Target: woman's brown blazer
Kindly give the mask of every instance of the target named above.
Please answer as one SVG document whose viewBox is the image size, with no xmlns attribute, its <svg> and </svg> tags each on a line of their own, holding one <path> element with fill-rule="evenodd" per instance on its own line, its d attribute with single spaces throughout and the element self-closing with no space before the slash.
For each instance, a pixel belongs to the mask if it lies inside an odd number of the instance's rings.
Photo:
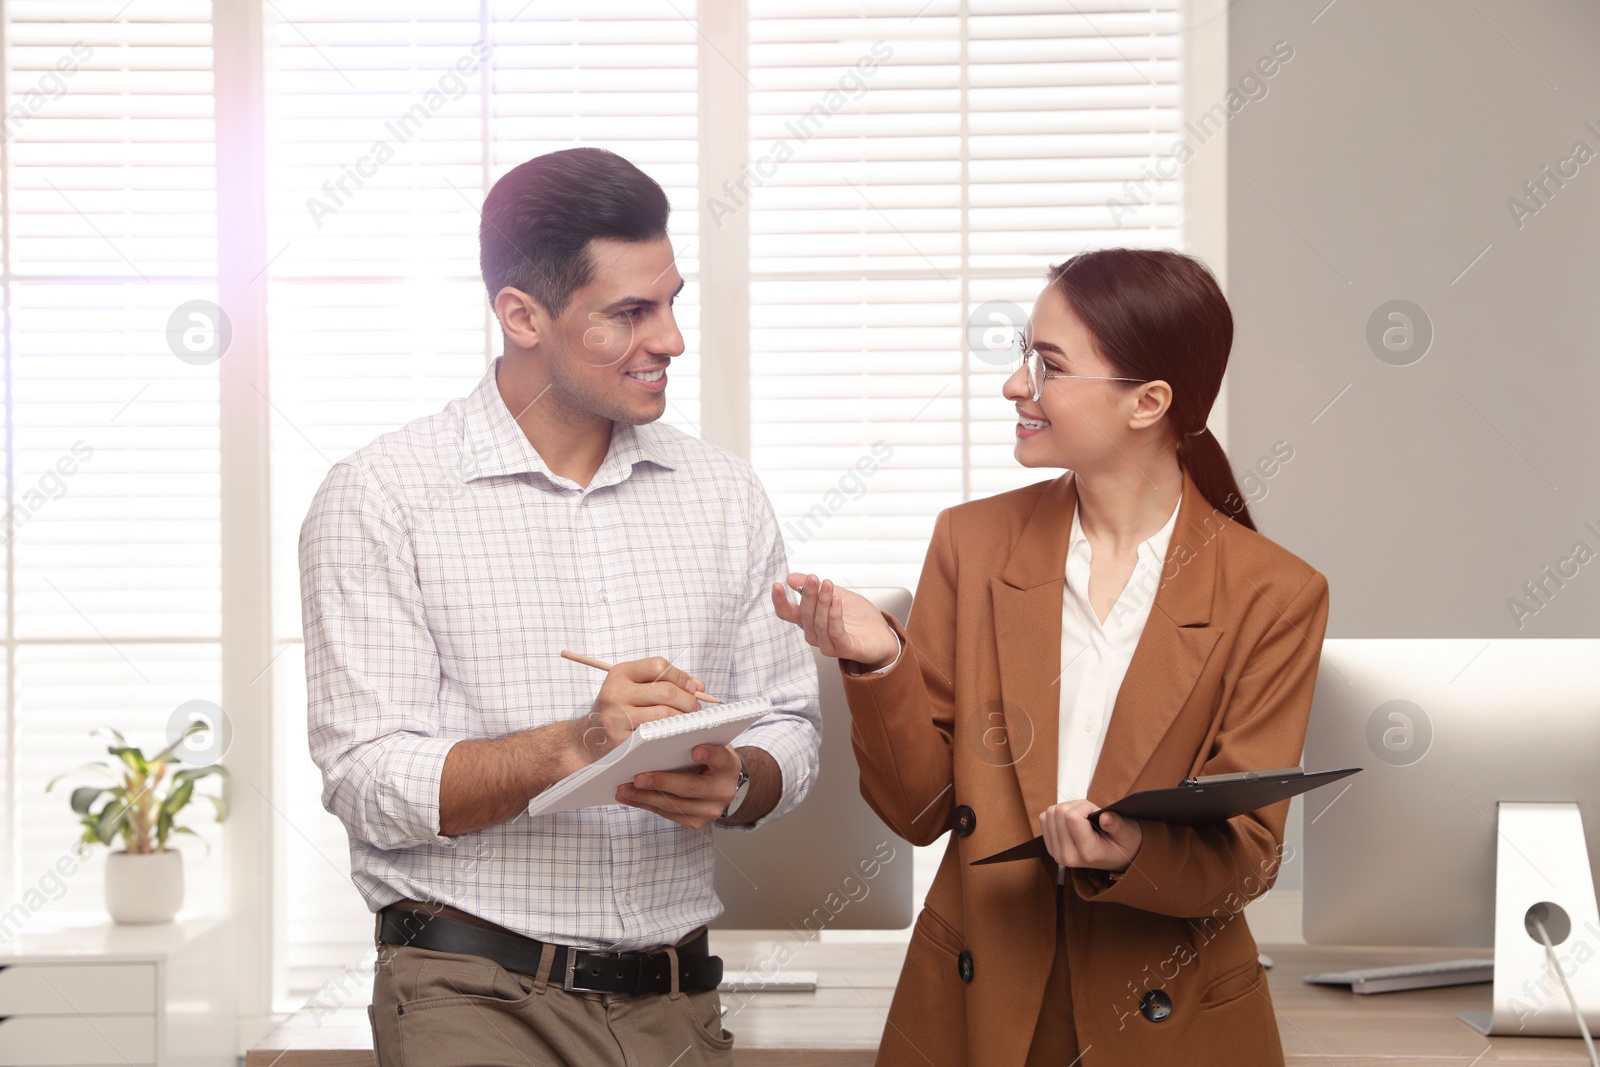
<svg viewBox="0 0 1600 1067">
<path fill-rule="evenodd" d="M 954 830 L 914 930 L 877 1057 L 879 1067 L 1023 1067 L 1056 943 L 1053 862 L 1024 861 L 972 867 L 969 863 L 1040 834 L 1039 813 L 1056 801 L 1061 622 L 1066 552 L 1076 493 L 1070 472 L 1055 480 L 951 508 L 939 515 L 907 627 L 898 627 L 907 651 L 888 674 L 844 678 L 863 796 L 894 832 L 920 846 Z M 1182 500 L 1154 603 L 1118 696 L 1087 798 L 1102 806 L 1136 790 L 1175 786 L 1188 776 L 1296 766 L 1300 760 L 1328 611 L 1327 580 L 1306 562 L 1212 508 L 1186 472 Z M 1263 971 L 1241 910 L 1276 879 L 1288 802 L 1195 829 L 1146 821 L 1137 860 L 1120 877 L 1089 869 L 1069 871 L 1066 936 L 1075 1022 L 1085 1067 L 1282 1064 L 1282 1051 Z"/>
</svg>

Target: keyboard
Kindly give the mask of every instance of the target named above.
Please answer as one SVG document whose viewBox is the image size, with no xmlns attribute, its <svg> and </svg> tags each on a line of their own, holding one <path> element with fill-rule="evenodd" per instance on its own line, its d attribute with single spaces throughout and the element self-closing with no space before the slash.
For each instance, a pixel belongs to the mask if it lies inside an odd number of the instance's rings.
<svg viewBox="0 0 1600 1067">
<path fill-rule="evenodd" d="M 1492 982 L 1493 978 L 1493 959 L 1461 959 L 1428 963 L 1408 964 L 1307 975 L 1303 979 L 1306 983 L 1349 986 L 1353 994 L 1365 994 Z"/>
<path fill-rule="evenodd" d="M 818 978 L 817 971 L 787 971 L 775 974 L 749 970 L 725 970 L 719 988 L 723 993 L 740 991 L 771 992 L 798 991 L 803 992 L 815 991 Z"/>
</svg>

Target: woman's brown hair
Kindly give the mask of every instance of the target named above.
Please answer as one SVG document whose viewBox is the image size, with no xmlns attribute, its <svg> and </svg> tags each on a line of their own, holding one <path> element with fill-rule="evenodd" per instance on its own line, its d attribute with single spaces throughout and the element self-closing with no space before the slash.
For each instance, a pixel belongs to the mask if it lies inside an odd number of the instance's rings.
<svg viewBox="0 0 1600 1067">
<path fill-rule="evenodd" d="M 1232 313 L 1213 275 L 1198 259 L 1175 251 L 1115 248 L 1083 252 L 1050 269 L 1049 279 L 1090 332 L 1102 357 L 1115 368 L 1113 374 L 1146 380 L 1164 380 L 1172 387 L 1172 401 L 1165 418 L 1180 462 L 1212 507 L 1252 530 L 1256 529 L 1223 448 L 1205 426 L 1226 369 L 1233 335 Z"/>
</svg>

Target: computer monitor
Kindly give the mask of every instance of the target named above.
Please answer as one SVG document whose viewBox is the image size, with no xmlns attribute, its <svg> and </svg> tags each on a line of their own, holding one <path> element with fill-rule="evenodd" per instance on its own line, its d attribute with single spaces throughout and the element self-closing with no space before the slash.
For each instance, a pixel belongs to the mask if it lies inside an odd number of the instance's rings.
<svg viewBox="0 0 1600 1067">
<path fill-rule="evenodd" d="M 823 731 L 818 778 L 800 806 L 780 821 L 749 832 L 718 831 L 713 839 L 717 849 L 715 887 L 726 911 L 711 924 L 714 929 L 791 931 L 807 941 L 830 929 L 904 929 L 913 922 L 913 847 L 890 830 L 860 796 L 858 767 L 850 739 L 851 719 L 836 661 L 812 649 L 818 672 Z M 912 594 L 903 588 L 861 588 L 855 590 L 904 623 L 909 616 Z"/>
<path fill-rule="evenodd" d="M 1546 954 L 1523 927 L 1523 896 L 1550 898 L 1572 921 L 1558 955 L 1596 959 L 1570 977 L 1600 1020 L 1600 932 L 1591 871 L 1600 870 L 1600 639 L 1328 639 L 1324 643 L 1305 749 L 1306 769 L 1361 766 L 1364 773 L 1305 799 L 1303 933 L 1310 943 L 1496 947 L 1496 1009 L 1520 990 L 1502 987 L 1502 965 L 1535 958 L 1542 973 Z M 1552 1026 L 1574 1025 L 1564 994 L 1545 974 L 1543 1006 Z M 1538 830 L 1529 836 L 1520 829 L 1530 817 Z"/>
</svg>

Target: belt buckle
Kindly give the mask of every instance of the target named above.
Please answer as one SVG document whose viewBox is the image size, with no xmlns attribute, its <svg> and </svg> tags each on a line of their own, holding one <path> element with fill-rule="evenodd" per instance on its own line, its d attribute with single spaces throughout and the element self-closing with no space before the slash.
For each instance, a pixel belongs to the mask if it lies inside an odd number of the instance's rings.
<svg viewBox="0 0 1600 1067">
<path fill-rule="evenodd" d="M 577 963 L 577 957 L 580 951 L 589 956 L 620 957 L 625 953 L 615 952 L 602 952 L 590 950 L 583 950 L 570 946 L 567 949 L 567 959 L 562 982 L 562 989 L 569 992 L 576 991 L 611 992 L 608 990 L 575 984 L 575 975 Z"/>
</svg>

